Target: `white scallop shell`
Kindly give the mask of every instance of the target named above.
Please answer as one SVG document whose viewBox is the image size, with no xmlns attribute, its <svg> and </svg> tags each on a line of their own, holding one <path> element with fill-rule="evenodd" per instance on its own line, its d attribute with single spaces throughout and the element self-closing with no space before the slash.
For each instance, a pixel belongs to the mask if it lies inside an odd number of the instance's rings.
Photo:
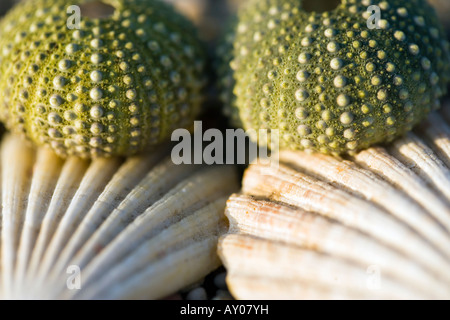
<svg viewBox="0 0 450 320">
<path fill-rule="evenodd" d="M 226 214 L 230 220 L 230 233 L 220 239 L 219 254 L 228 272 L 227 280 L 231 293 L 239 299 L 450 299 L 450 124 L 443 119 L 450 121 L 450 105 L 441 112 L 433 114 L 423 126 L 387 148 L 375 147 L 357 154 L 352 160 L 341 160 L 328 156 L 288 151 L 279 153 L 281 162 L 279 168 L 257 164 L 251 165 L 244 175 L 242 194 L 232 195 L 227 204 Z"/>
<path fill-rule="evenodd" d="M 118 159 L 99 159 L 89 162 L 73 157 L 63 161 L 46 148 L 34 150 L 17 137 L 8 135 L 4 138 L 0 149 L 1 180 L 0 295 L 2 299 L 95 299 L 162 298 L 198 281 L 220 265 L 216 252 L 218 237 L 226 231 L 226 220 L 223 215 L 226 199 L 237 188 L 235 171 L 229 166 L 211 167 L 188 165 L 174 165 L 167 150 L 160 149 L 148 155 L 132 157 L 125 161 Z"/>
</svg>

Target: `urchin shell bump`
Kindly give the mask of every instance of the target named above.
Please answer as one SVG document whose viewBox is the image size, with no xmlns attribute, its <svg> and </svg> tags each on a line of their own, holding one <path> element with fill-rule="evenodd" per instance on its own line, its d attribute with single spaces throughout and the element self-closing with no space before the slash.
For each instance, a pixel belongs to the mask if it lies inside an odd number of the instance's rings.
<svg viewBox="0 0 450 320">
<path fill-rule="evenodd" d="M 450 299 L 450 276 L 448 272 L 450 265 L 450 117 L 445 122 L 445 112 L 450 115 L 450 106 L 442 113 L 435 113 L 416 130 L 387 148 L 371 147 L 346 160 L 322 154 L 311 154 L 301 151 L 281 151 L 279 167 L 257 164 L 251 165 L 244 175 L 242 192 L 231 197 L 227 204 L 226 213 L 230 221 L 230 232 L 220 239 L 219 253 L 228 271 L 227 282 L 234 297 L 238 299 Z"/>
<path fill-rule="evenodd" d="M 305 11 L 300 0 L 249 0 L 239 11 L 237 21 L 218 52 L 222 63 L 219 69 L 226 113 L 232 117 L 236 125 L 249 129 L 262 129 L 279 130 L 281 148 L 316 151 L 331 154 L 353 153 L 377 143 L 391 141 L 407 132 L 431 111 L 439 106 L 439 99 L 446 91 L 450 65 L 449 45 L 434 10 L 423 0 L 401 1 L 342 0 L 334 10 L 318 13 Z M 366 11 L 369 5 L 378 5 L 382 15 L 376 29 L 368 29 L 367 22 L 372 13 Z"/>
<path fill-rule="evenodd" d="M 19 137 L 7 135 L 1 145 L 1 193 L 2 197 L 0 250 L 0 299 L 156 299 L 163 298 L 199 281 L 221 265 L 216 252 L 218 239 L 226 230 L 227 222 L 223 214 L 226 198 L 237 189 L 237 178 L 231 166 L 213 167 L 186 165 L 174 165 L 169 156 L 170 150 L 165 147 L 159 148 L 150 154 L 122 159 L 113 157 L 87 161 L 73 156 L 63 160 L 46 147 L 35 149 L 25 145 Z"/>
<path fill-rule="evenodd" d="M 90 0 L 77 0 L 69 3 L 81 8 L 81 21 L 78 27 L 69 28 L 70 16 L 67 0 L 32 0 L 19 3 L 0 23 L 0 117 L 9 129 L 22 133 L 39 145 L 48 145 L 60 155 L 76 155 L 84 157 L 120 155 L 129 155 L 155 145 L 168 138 L 175 128 L 192 126 L 191 121 L 199 114 L 205 77 L 205 54 L 202 45 L 196 36 L 196 30 L 189 21 L 177 13 L 168 5 L 160 1 L 140 0 L 103 0 L 102 4 L 111 6 L 113 11 L 105 17 L 91 17 L 83 7 L 94 2 Z"/>
</svg>

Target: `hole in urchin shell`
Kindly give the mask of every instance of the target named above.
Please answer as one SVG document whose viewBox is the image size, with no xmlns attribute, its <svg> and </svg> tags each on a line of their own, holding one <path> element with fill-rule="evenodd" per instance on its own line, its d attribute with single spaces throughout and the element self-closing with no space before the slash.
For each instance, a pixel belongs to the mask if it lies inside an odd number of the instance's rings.
<svg viewBox="0 0 450 320">
<path fill-rule="evenodd" d="M 341 2 L 341 0 L 302 0 L 302 6 L 305 12 L 315 12 L 320 13 L 335 10 Z"/>
<path fill-rule="evenodd" d="M 93 19 L 104 19 L 108 18 L 114 14 L 115 9 L 113 6 L 106 4 L 101 1 L 92 1 L 94 2 L 89 2 L 85 4 L 80 5 L 81 12 L 81 16 Z"/>
</svg>

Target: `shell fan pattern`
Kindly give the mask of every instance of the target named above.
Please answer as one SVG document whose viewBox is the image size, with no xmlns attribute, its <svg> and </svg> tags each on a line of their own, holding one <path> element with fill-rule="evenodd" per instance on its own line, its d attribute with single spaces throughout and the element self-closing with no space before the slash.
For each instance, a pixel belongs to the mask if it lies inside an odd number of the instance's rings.
<svg viewBox="0 0 450 320">
<path fill-rule="evenodd" d="M 236 126 L 242 126 L 246 129 L 279 129 L 281 148 L 313 151 L 336 155 L 347 153 L 353 154 L 376 143 L 389 142 L 409 131 L 431 111 L 439 107 L 439 98 L 445 94 L 450 72 L 449 44 L 434 10 L 423 0 L 402 1 L 398 0 L 373 1 L 342 0 L 335 9 L 319 13 L 304 11 L 300 0 L 250 0 L 239 9 L 236 23 L 217 52 L 222 62 L 220 67 L 222 94 L 226 114 L 231 116 Z M 378 24 L 379 29 L 368 29 L 367 22 L 371 15 L 366 9 L 371 5 L 378 5 L 381 11 L 381 19 Z"/>
<path fill-rule="evenodd" d="M 287 150 L 280 152 L 280 167 L 256 164 L 249 167 L 244 174 L 242 193 L 233 195 L 227 203 L 226 214 L 230 221 L 230 232 L 220 239 L 219 253 L 228 272 L 227 282 L 234 298 L 242 299 L 450 299 L 450 169 L 450 103 L 443 113 L 433 113 L 429 119 L 415 130 L 386 148 L 374 147 L 365 150 L 346 160 L 326 155 Z"/>
<path fill-rule="evenodd" d="M 7 14 L 0 23 L 0 118 L 10 130 L 22 133 L 38 145 L 48 145 L 61 156 L 76 155 L 84 158 L 117 155 L 130 155 L 153 146 L 168 138 L 174 129 L 192 126 L 193 119 L 199 114 L 203 95 L 202 91 L 206 82 L 204 49 L 197 37 L 195 27 L 185 18 L 175 12 L 171 6 L 156 0 L 102 0 L 101 3 L 114 9 L 110 16 L 98 18 L 86 15 L 85 5 L 92 4 L 93 0 L 74 0 L 69 4 L 80 6 L 82 15 L 79 28 L 69 29 L 68 1 L 63 0 L 31 0 L 20 3 Z"/>
<path fill-rule="evenodd" d="M 233 166 L 174 165 L 171 160 L 169 147 L 159 147 L 150 154 L 130 157 L 124 160 L 116 157 L 95 159 L 90 161 L 73 156 L 63 160 L 46 147 L 35 149 L 25 145 L 19 136 L 6 135 L 0 147 L 1 184 L 0 239 L 0 299 L 157 299 L 164 298 L 198 282 L 221 265 L 217 252 L 218 237 L 226 232 L 228 224 L 223 213 L 228 196 L 239 189 L 237 176 Z"/>
</svg>

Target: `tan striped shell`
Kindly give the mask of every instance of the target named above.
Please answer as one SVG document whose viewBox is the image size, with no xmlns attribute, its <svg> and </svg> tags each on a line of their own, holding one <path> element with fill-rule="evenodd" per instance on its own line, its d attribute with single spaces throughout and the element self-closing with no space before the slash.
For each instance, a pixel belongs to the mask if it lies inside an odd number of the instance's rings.
<svg viewBox="0 0 450 320">
<path fill-rule="evenodd" d="M 220 240 L 219 253 L 228 271 L 227 282 L 233 295 L 240 299 L 450 299 L 450 191 L 450 104 L 440 113 L 435 113 L 415 133 L 411 133 L 387 148 L 375 147 L 359 153 L 353 159 L 343 160 L 324 155 L 314 155 L 301 152 L 281 152 L 279 168 L 256 164 L 249 167 L 245 174 L 241 193 L 233 195 L 227 203 L 226 214 L 230 221 L 230 232 Z"/>
</svg>

